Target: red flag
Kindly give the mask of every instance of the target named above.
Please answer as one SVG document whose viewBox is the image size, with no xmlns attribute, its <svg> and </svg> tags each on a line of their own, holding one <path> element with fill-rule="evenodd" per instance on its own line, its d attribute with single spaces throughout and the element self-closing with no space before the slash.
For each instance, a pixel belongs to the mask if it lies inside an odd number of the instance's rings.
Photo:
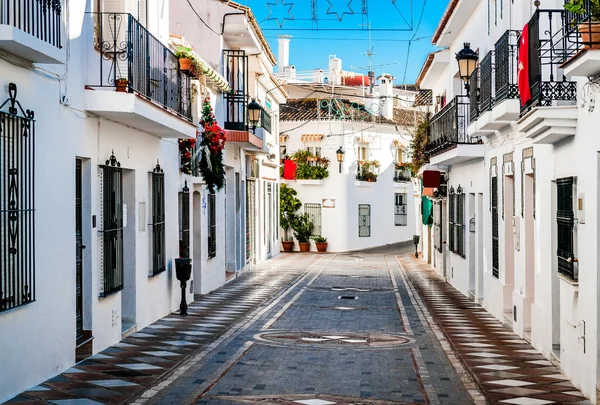
<svg viewBox="0 0 600 405">
<path fill-rule="evenodd" d="M 287 159 L 285 160 L 284 161 L 284 171 L 283 175 L 284 179 L 293 180 L 296 178 L 296 167 L 297 167 L 294 161 Z"/>
<path fill-rule="evenodd" d="M 529 34 L 527 22 L 523 28 L 522 33 L 519 39 L 518 66 L 518 77 L 517 77 L 519 93 L 520 94 L 521 106 L 523 106 L 532 99 L 531 94 L 529 72 Z"/>
</svg>

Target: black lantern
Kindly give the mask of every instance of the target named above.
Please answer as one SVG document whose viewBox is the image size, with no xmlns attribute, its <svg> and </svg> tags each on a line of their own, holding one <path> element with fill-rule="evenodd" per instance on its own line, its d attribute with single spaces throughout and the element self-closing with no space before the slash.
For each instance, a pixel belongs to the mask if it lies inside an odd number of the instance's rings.
<svg viewBox="0 0 600 405">
<path fill-rule="evenodd" d="M 344 156 L 345 152 L 343 150 L 341 145 L 336 152 L 337 160 L 339 164 L 339 173 L 341 173 L 342 165 L 342 164 L 344 160 Z"/>
<path fill-rule="evenodd" d="M 470 43 L 464 42 L 464 47 L 461 51 L 456 54 L 456 60 L 458 61 L 460 78 L 464 81 L 465 88 L 468 96 L 469 92 L 469 80 L 474 71 L 477 66 L 479 55 L 470 48 Z"/>
<path fill-rule="evenodd" d="M 457 194 L 463 194 L 463 190 L 461 186 L 459 185 L 461 184 L 459 184 L 456 191 Z"/>
<path fill-rule="evenodd" d="M 250 103 L 249 103 L 247 107 L 248 115 L 249 120 L 252 125 L 252 132 L 254 133 L 260 118 L 261 106 L 257 103 L 255 99 L 252 99 Z"/>
</svg>

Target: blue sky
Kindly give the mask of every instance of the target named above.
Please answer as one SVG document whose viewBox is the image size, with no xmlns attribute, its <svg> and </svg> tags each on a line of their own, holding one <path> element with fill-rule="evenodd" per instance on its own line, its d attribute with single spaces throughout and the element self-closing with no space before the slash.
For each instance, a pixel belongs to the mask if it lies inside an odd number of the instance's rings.
<svg viewBox="0 0 600 405">
<path fill-rule="evenodd" d="M 366 74 L 368 70 L 369 60 L 365 54 L 369 49 L 368 33 L 366 26 L 370 22 L 373 50 L 374 54 L 372 61 L 376 74 L 390 73 L 396 77 L 396 83 L 402 83 L 404 76 L 407 83 L 413 83 L 428 53 L 435 49 L 431 43 L 431 37 L 449 0 L 365 0 L 367 8 L 365 15 L 361 0 L 239 0 L 238 2 L 251 7 L 276 56 L 277 54 L 277 35 L 283 34 L 292 35 L 290 50 L 290 63 L 296 66 L 297 71 L 309 71 L 315 68 L 327 68 L 329 55 L 335 54 L 343 60 L 343 70 L 350 70 L 351 65 L 357 72 Z M 410 56 L 407 64 L 407 54 L 410 42 Z M 423 9 L 423 16 L 419 25 L 419 18 Z M 313 15 L 317 15 L 317 23 L 313 20 Z"/>
</svg>

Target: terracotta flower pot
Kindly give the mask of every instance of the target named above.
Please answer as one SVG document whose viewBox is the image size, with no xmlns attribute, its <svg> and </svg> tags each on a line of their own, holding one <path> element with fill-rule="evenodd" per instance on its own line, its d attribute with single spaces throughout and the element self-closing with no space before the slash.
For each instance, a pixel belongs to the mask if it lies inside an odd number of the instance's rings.
<svg viewBox="0 0 600 405">
<path fill-rule="evenodd" d="M 586 49 L 600 49 L 600 22 L 590 22 L 585 23 L 578 24 L 578 30 L 581 36 Z"/>
<path fill-rule="evenodd" d="M 116 91 L 117 92 L 122 92 L 126 93 L 128 89 L 128 81 L 117 80 L 115 83 Z"/>
<path fill-rule="evenodd" d="M 294 247 L 294 241 L 282 241 L 282 245 L 283 245 L 284 252 L 292 252 Z"/>
<path fill-rule="evenodd" d="M 299 242 L 300 252 L 309 252 L 310 250 L 310 242 Z"/>
<path fill-rule="evenodd" d="M 180 58 L 179 60 L 179 64 L 180 70 L 185 71 L 190 71 L 192 67 L 192 63 L 193 63 L 192 59 L 184 58 Z"/>
<path fill-rule="evenodd" d="M 315 242 L 316 247 L 318 252 L 322 253 L 326 252 L 328 244 L 327 242 Z"/>
</svg>

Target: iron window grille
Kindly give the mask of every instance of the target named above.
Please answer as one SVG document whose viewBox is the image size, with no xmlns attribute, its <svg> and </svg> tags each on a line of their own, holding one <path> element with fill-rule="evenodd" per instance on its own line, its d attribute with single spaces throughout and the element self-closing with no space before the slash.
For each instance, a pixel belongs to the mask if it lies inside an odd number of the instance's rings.
<svg viewBox="0 0 600 405">
<path fill-rule="evenodd" d="M 232 91 L 225 94 L 225 114 L 224 129 L 242 131 L 246 131 L 248 127 L 247 116 L 247 104 L 248 66 L 248 57 L 244 50 L 224 50 L 224 75 L 231 87 Z"/>
<path fill-rule="evenodd" d="M 180 248 L 179 256 L 183 258 L 190 258 L 190 191 L 187 185 L 187 181 L 186 180 L 184 187 L 180 193 L 180 210 L 181 208 L 180 217 Z"/>
<path fill-rule="evenodd" d="M 451 188 L 450 194 L 448 200 L 448 238 L 450 252 L 451 251 L 456 253 L 455 238 L 455 219 L 456 199 L 456 195 Z"/>
<path fill-rule="evenodd" d="M 321 204 L 317 203 L 304 203 L 304 210 L 308 215 L 310 220 L 313 224 L 313 230 L 312 235 L 322 235 L 322 209 Z"/>
<path fill-rule="evenodd" d="M 499 224 L 498 201 L 498 177 L 494 175 L 491 179 L 491 190 L 492 234 L 492 274 L 494 278 L 499 278 Z"/>
<path fill-rule="evenodd" d="M 455 243 L 456 245 L 455 252 L 462 257 L 465 257 L 464 235 L 465 233 L 464 207 L 465 201 L 465 193 L 460 193 L 455 195 L 456 201 L 456 213 L 454 221 L 454 224 L 456 232 L 456 238 Z"/>
<path fill-rule="evenodd" d="M 104 297 L 115 293 L 123 289 L 124 282 L 123 251 L 123 197 L 122 170 L 119 163 L 113 153 L 105 165 L 101 166 L 102 177 L 101 191 L 102 189 L 102 213 L 101 248 L 102 252 L 101 256 L 102 264 L 102 289 L 100 295 Z"/>
<path fill-rule="evenodd" d="M 208 259 L 216 257 L 216 197 L 215 193 L 209 193 L 208 196 L 208 255 Z"/>
<path fill-rule="evenodd" d="M 563 275 L 573 280 L 577 281 L 578 275 L 575 268 L 574 239 L 575 222 L 574 205 L 573 201 L 575 182 L 572 176 L 567 178 L 557 179 L 557 241 L 557 252 L 558 272 Z"/>
<path fill-rule="evenodd" d="M 89 84 L 88 87 L 115 87 L 119 79 L 127 79 L 127 92 L 138 94 L 158 104 L 186 120 L 192 122 L 191 91 L 191 78 L 185 75 L 179 68 L 178 58 L 137 20 L 131 14 L 117 13 L 90 13 L 94 20 L 94 45 L 99 52 L 98 69 L 99 76 L 96 83 Z"/>
<path fill-rule="evenodd" d="M 395 226 L 407 226 L 407 193 L 395 193 L 395 205 L 394 218 Z"/>
<path fill-rule="evenodd" d="M 359 220 L 359 237 L 371 237 L 371 208 L 369 204 L 359 204 L 358 208 Z"/>
<path fill-rule="evenodd" d="M 24 305 L 35 301 L 35 184 L 34 155 L 35 129 L 34 111 L 23 109 L 17 98 L 17 85 L 10 82 L 8 88 L 9 97 L 0 107 L 0 225 L 0 261 L 0 312 Z"/>
<path fill-rule="evenodd" d="M 31 35 L 57 48 L 62 49 L 62 9 L 60 0 L 0 0 L 0 25 L 6 25 L 14 27 Z"/>
<path fill-rule="evenodd" d="M 158 163 L 151 174 L 152 188 L 152 266 L 150 274 L 152 276 L 156 275 L 166 270 L 165 212 L 164 177 L 163 171 Z"/>
</svg>

